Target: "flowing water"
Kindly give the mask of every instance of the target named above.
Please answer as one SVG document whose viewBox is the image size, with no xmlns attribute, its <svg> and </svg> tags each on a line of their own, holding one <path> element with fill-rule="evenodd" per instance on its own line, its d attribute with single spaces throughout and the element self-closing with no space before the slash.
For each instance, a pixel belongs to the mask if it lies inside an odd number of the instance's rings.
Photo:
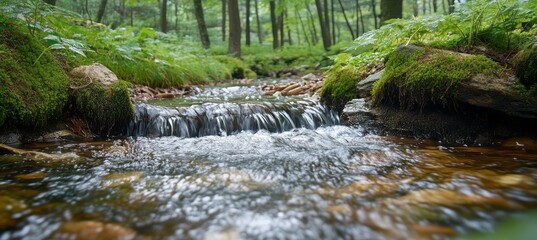
<svg viewBox="0 0 537 240">
<path fill-rule="evenodd" d="M 80 157 L 65 161 L 36 161 L 26 156 L 0 155 L 0 239 L 66 239 L 76 237 L 80 239 L 311 239 L 436 239 L 455 238 L 474 231 L 493 231 L 499 221 L 509 216 L 537 208 L 537 143 L 531 139 L 513 139 L 500 141 L 490 146 L 445 146 L 437 142 L 413 140 L 373 135 L 367 128 L 339 126 L 337 116 L 312 99 L 263 97 L 253 86 L 235 86 L 208 89 L 192 97 L 137 105 L 137 121 L 132 123 L 128 132 L 133 138 L 113 141 L 42 144 L 30 144 L 23 147 L 51 153 L 75 153 Z"/>
</svg>

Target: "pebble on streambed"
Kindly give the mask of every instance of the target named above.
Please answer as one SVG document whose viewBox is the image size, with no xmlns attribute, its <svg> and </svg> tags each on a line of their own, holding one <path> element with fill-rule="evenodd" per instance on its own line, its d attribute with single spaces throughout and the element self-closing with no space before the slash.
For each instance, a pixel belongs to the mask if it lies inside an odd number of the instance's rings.
<svg viewBox="0 0 537 240">
<path fill-rule="evenodd" d="M 294 96 L 307 94 L 310 96 L 319 96 L 320 91 L 324 83 L 323 78 L 313 74 L 309 74 L 303 77 L 302 77 L 300 81 L 293 81 L 286 84 L 265 85 L 261 88 L 266 95 L 277 97 L 282 96 Z"/>
</svg>

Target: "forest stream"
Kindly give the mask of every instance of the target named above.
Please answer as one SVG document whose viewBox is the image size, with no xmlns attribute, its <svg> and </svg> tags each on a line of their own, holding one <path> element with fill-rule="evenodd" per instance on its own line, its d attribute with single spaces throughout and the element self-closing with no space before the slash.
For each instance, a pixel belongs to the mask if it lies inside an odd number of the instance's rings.
<svg viewBox="0 0 537 240">
<path fill-rule="evenodd" d="M 36 160 L 21 155 L 0 155 L 0 239 L 65 239 L 69 238 L 182 239 L 434 239 L 458 238 L 468 233 L 493 231 L 503 219 L 537 209 L 537 143 L 529 139 L 505 139 L 488 146 L 445 145 L 441 142 L 375 135 L 373 130 L 357 126 L 340 126 L 337 114 L 320 105 L 317 100 L 300 97 L 266 97 L 258 88 L 260 81 L 252 85 L 210 87 L 190 96 L 167 100 L 156 100 L 136 105 L 136 120 L 131 123 L 128 132 L 129 138 L 104 141 L 26 144 L 20 148 L 52 153 L 74 153 L 78 156 L 66 161 Z"/>
</svg>

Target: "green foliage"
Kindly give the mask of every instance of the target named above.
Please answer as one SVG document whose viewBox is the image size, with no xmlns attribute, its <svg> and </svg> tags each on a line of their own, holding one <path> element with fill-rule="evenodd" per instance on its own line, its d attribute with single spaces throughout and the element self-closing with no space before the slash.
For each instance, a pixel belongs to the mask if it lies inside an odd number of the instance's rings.
<svg viewBox="0 0 537 240">
<path fill-rule="evenodd" d="M 457 91 L 460 82 L 466 81 L 478 74 L 483 74 L 487 76 L 498 77 L 501 73 L 503 68 L 492 60 L 483 56 L 478 56 L 470 55 L 466 56 L 441 50 L 431 49 L 411 46 L 399 48 L 394 52 L 389 55 L 385 70 L 380 80 L 375 83 L 372 92 L 374 103 L 378 104 L 382 102 L 395 103 L 399 103 L 402 108 L 408 109 L 412 109 L 417 106 L 421 109 L 429 105 L 440 104 L 446 105 L 451 103 Z"/>
<path fill-rule="evenodd" d="M 516 75 L 521 83 L 529 89 L 533 87 L 537 87 L 537 44 L 529 48 L 521 50 L 514 58 L 514 66 Z"/>
<path fill-rule="evenodd" d="M 41 127 L 47 124 L 50 120 L 61 116 L 62 109 L 67 100 L 67 92 L 68 78 L 53 57 L 40 42 L 37 38 L 33 36 L 27 28 L 15 21 L 0 15 L 0 121 L 0 125 L 6 124 L 21 127 Z"/>
<path fill-rule="evenodd" d="M 317 47 L 288 46 L 274 51 L 271 47 L 265 46 L 252 46 L 244 48 L 243 53 L 243 58 L 253 71 L 262 76 L 276 76 L 281 72 L 285 72 L 294 71 L 302 68 L 315 69 L 315 66 L 322 60 L 325 55 L 324 49 Z"/>
<path fill-rule="evenodd" d="M 356 97 L 356 84 L 365 77 L 367 68 L 363 65 L 357 65 L 348 60 L 351 58 L 350 54 L 343 54 L 338 56 L 338 58 L 346 58 L 345 60 L 341 59 L 336 60 L 337 63 L 327 72 L 324 84 L 320 94 L 322 102 L 334 108 L 339 111 L 341 111 L 346 103 Z"/>
<path fill-rule="evenodd" d="M 120 81 L 109 87 L 105 86 L 99 83 L 95 83 L 86 88 L 81 89 L 75 93 L 76 99 L 75 105 L 76 112 L 86 120 L 93 132 L 103 135 L 109 135 L 113 131 L 121 132 L 123 127 L 125 127 L 134 116 L 134 110 L 130 99 L 128 87 L 130 86 L 128 82 Z"/>
<path fill-rule="evenodd" d="M 215 56 L 214 59 L 225 65 L 229 71 L 225 73 L 227 74 L 225 75 L 229 75 L 228 79 L 240 79 L 247 78 L 251 79 L 256 78 L 256 73 L 251 70 L 248 65 L 241 60 L 239 59 L 227 56 Z"/>
<path fill-rule="evenodd" d="M 492 1 L 484 0 L 466 1 L 460 5 L 456 12 L 450 15 L 437 15 L 421 17 L 410 19 L 397 19 L 391 20 L 385 25 L 379 29 L 368 32 L 358 38 L 354 42 L 346 51 L 359 58 L 380 61 L 393 51 L 397 46 L 410 44 L 451 49 L 463 47 L 472 47 L 483 44 L 499 51 L 507 51 L 519 49 L 531 42 L 535 42 L 534 34 L 530 31 L 537 22 L 535 11 L 537 3 L 533 1 L 515 0 L 498 0 Z"/>
</svg>

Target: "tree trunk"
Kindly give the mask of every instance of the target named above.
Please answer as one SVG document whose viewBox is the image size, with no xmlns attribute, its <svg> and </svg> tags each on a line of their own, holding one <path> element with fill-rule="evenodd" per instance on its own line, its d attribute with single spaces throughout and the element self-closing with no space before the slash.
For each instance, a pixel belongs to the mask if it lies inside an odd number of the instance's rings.
<svg viewBox="0 0 537 240">
<path fill-rule="evenodd" d="M 202 44 L 205 49 L 209 49 L 210 47 L 210 41 L 207 29 L 204 18 L 204 13 L 202 4 L 202 0 L 194 0 L 194 12 L 198 25 L 198 26 L 200 37 Z"/>
<path fill-rule="evenodd" d="M 282 11 L 278 17 L 278 22 L 280 34 L 279 36 L 280 38 L 280 47 L 283 47 L 284 45 L 285 33 L 284 24 L 284 12 Z M 280 2 L 281 4 L 281 1 Z"/>
<path fill-rule="evenodd" d="M 275 1 L 271 1 L 269 2 L 270 10 L 270 14 L 272 30 L 273 44 L 273 49 L 278 49 L 279 47 L 278 29 L 278 25 L 276 15 L 276 10 Z"/>
<path fill-rule="evenodd" d="M 378 16 L 376 10 L 376 0 L 371 0 L 371 5 L 372 13 L 374 20 L 374 24 L 376 30 L 379 26 L 378 25 Z"/>
<path fill-rule="evenodd" d="M 313 45 L 317 45 L 318 41 L 317 31 L 314 18 L 310 8 L 309 4 L 306 3 L 306 7 L 308 14 L 308 21 L 311 25 L 312 41 Z"/>
<path fill-rule="evenodd" d="M 327 27 L 327 23 L 323 17 L 323 10 L 321 2 L 321 0 L 315 0 L 315 2 L 317 9 L 320 25 L 321 29 L 321 33 L 323 42 L 323 46 L 325 50 L 329 50 L 329 49 L 331 45 L 330 32 L 328 28 Z"/>
<path fill-rule="evenodd" d="M 96 21 L 100 23 L 101 23 L 103 18 L 105 14 L 105 11 L 107 3 L 108 0 L 101 0 L 100 3 L 97 15 L 97 19 Z"/>
<path fill-rule="evenodd" d="M 228 54 L 235 57 L 239 58 L 241 55 L 241 22 L 239 8 L 238 0 L 229 0 L 228 4 L 229 24 L 229 37 Z"/>
<path fill-rule="evenodd" d="M 419 13 L 419 11 L 418 0 L 413 0 L 413 6 L 412 4 L 413 11 L 413 15 L 414 17 L 418 17 Z"/>
<path fill-rule="evenodd" d="M 422 0 L 422 11 L 423 15 L 426 15 L 426 8 L 427 4 L 426 3 L 427 0 Z"/>
<path fill-rule="evenodd" d="M 179 13 L 178 3 L 179 5 L 178 0 L 175 0 L 174 3 L 174 10 L 175 20 L 175 24 L 174 28 L 177 36 L 181 35 L 180 34 L 179 23 L 179 16 L 178 11 Z"/>
<path fill-rule="evenodd" d="M 46 3 L 54 6 L 56 5 L 56 0 L 42 0 Z"/>
<path fill-rule="evenodd" d="M 258 4 L 258 0 L 255 0 L 255 6 L 256 22 L 257 32 L 259 43 L 262 44 L 263 42 L 262 37 L 262 33 L 261 29 L 260 20 Z"/>
<path fill-rule="evenodd" d="M 330 20 L 329 9 L 328 0 L 324 0 L 324 16 L 325 26 L 327 30 L 329 39 L 330 41 L 330 47 L 332 44 L 331 39 L 331 35 Z"/>
<path fill-rule="evenodd" d="M 291 26 L 288 20 L 289 16 L 288 18 L 288 11 L 286 8 L 285 13 L 285 18 L 288 25 L 287 26 L 287 33 L 288 41 L 289 45 L 293 45 L 292 35 Z"/>
<path fill-rule="evenodd" d="M 245 37 L 246 45 L 249 46 L 251 45 L 250 32 L 250 0 L 246 0 L 246 17 L 245 25 L 246 23 L 245 30 Z"/>
<path fill-rule="evenodd" d="M 167 0 L 160 0 L 162 1 L 161 5 L 160 20 L 160 30 L 165 33 L 168 31 L 167 20 Z"/>
<path fill-rule="evenodd" d="M 448 10 L 449 14 L 453 13 L 455 10 L 455 5 L 453 4 L 455 4 L 454 0 L 447 0 L 448 2 Z"/>
<path fill-rule="evenodd" d="M 381 24 L 384 25 L 386 20 L 397 18 L 402 18 L 402 4 L 403 4 L 402 0 L 381 0 Z"/>
<path fill-rule="evenodd" d="M 360 0 L 356 0 L 356 4 L 360 21 L 361 24 L 362 34 L 365 33 L 366 29 L 365 30 L 365 25 L 361 8 L 359 1 Z M 356 32 L 357 38 L 360 34 L 358 30 L 358 16 L 357 18 L 357 30 Z"/>
<path fill-rule="evenodd" d="M 351 34 L 352 38 L 353 41 L 355 38 L 355 34 L 351 25 L 348 19 L 343 5 L 341 1 L 342 0 L 338 0 L 340 6 L 346 23 L 349 30 Z"/>
<path fill-rule="evenodd" d="M 301 16 L 297 8 L 295 6 L 295 14 L 297 19 L 298 17 L 300 24 L 301 28 L 304 35 L 305 40 L 307 43 L 309 47 L 311 44 L 310 40 L 309 40 L 305 25 Z"/>
<path fill-rule="evenodd" d="M 433 12 L 436 13 L 438 9 L 436 8 L 438 8 L 437 1 L 438 0 L 432 0 L 432 2 Z"/>
<path fill-rule="evenodd" d="M 222 0 L 222 25 L 221 29 L 222 33 L 222 42 L 225 42 L 226 40 L 226 32 L 227 14 L 227 1 L 229 0 Z"/>
<path fill-rule="evenodd" d="M 336 23 L 334 7 L 334 0 L 330 0 L 330 11 L 331 17 L 330 15 L 331 20 L 330 23 L 331 21 L 332 31 L 332 42 L 334 45 L 337 41 L 336 40 Z"/>
</svg>

